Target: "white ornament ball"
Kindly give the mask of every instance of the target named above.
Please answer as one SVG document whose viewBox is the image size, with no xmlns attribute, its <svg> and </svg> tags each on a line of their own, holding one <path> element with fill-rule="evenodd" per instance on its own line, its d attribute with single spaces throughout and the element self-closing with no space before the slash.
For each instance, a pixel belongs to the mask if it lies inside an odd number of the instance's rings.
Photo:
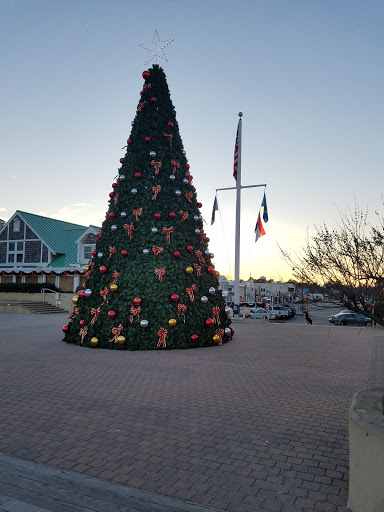
<svg viewBox="0 0 384 512">
<path fill-rule="evenodd" d="M 152 233 L 157 233 L 158 231 L 159 230 L 155 227 L 152 228 Z"/>
<path fill-rule="evenodd" d="M 131 191 L 131 193 L 135 195 L 136 193 L 137 195 L 137 189 L 136 188 L 132 188 Z"/>
<path fill-rule="evenodd" d="M 156 152 L 154 151 L 150 151 L 149 155 L 152 157 L 155 157 L 156 156 Z"/>
<path fill-rule="evenodd" d="M 214 253 L 210 253 L 210 257 L 213 258 L 214 257 Z"/>
<path fill-rule="evenodd" d="M 123 174 L 120 175 L 120 180 L 124 180 L 125 179 L 125 175 Z"/>
<path fill-rule="evenodd" d="M 231 329 L 229 328 L 225 328 L 225 332 L 224 330 L 226 336 L 228 337 L 231 336 Z"/>
<path fill-rule="evenodd" d="M 149 254 L 149 250 L 147 249 L 143 249 L 143 254 L 145 255 Z"/>
<path fill-rule="evenodd" d="M 124 210 L 122 213 L 121 211 L 121 217 L 123 217 L 123 218 L 127 216 L 127 214 Z"/>
<path fill-rule="evenodd" d="M 194 218 L 195 221 L 199 221 L 199 216 L 197 215 L 195 215 Z"/>
<path fill-rule="evenodd" d="M 196 228 L 195 231 L 196 234 L 199 234 L 200 233 L 200 229 L 198 228 Z"/>
<path fill-rule="evenodd" d="M 184 184 L 188 184 L 188 179 L 186 178 L 184 178 L 183 181 Z"/>
<path fill-rule="evenodd" d="M 140 321 L 140 326 L 146 328 L 144 327 L 148 327 L 148 320 L 145 319 Z"/>
<path fill-rule="evenodd" d="M 210 252 L 208 249 L 204 251 L 207 256 L 208 254 L 209 256 Z"/>
<path fill-rule="evenodd" d="M 92 290 L 90 289 L 86 289 L 85 292 L 85 296 L 88 297 L 92 294 Z"/>
<path fill-rule="evenodd" d="M 186 155 L 186 152 L 183 148 L 182 150 L 182 154 Z"/>
<path fill-rule="evenodd" d="M 112 225 L 111 228 L 112 231 L 116 231 L 117 229 L 117 225 Z"/>
<path fill-rule="evenodd" d="M 208 302 L 208 297 L 206 296 L 202 296 L 201 298 L 201 302 L 205 304 L 206 303 Z"/>
<path fill-rule="evenodd" d="M 228 316 L 230 314 L 231 310 L 232 309 L 228 306 L 225 307 L 225 312 L 227 315 Z"/>
<path fill-rule="evenodd" d="M 174 181 L 176 177 L 174 176 L 176 175 L 170 175 L 169 178 L 171 181 Z"/>
<path fill-rule="evenodd" d="M 131 126 L 135 125 L 134 124 L 134 121 L 131 121 Z"/>
<path fill-rule="evenodd" d="M 199 215 L 199 217 L 202 221 L 203 220 L 203 216 L 201 215 Z"/>
<path fill-rule="evenodd" d="M 180 190 L 176 190 L 175 192 L 177 196 L 180 196 L 181 195 L 181 191 Z"/>
<path fill-rule="evenodd" d="M 209 289 L 209 293 L 212 295 L 214 295 L 216 291 L 214 287 L 210 287 Z"/>
<path fill-rule="evenodd" d="M 103 257 L 103 253 L 101 252 L 100 252 L 97 254 L 98 258 L 102 258 Z"/>
</svg>

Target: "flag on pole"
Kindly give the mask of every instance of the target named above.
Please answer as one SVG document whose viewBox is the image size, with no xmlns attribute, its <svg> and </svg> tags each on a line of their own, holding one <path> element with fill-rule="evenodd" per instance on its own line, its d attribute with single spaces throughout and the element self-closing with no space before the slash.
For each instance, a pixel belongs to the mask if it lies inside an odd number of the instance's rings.
<svg viewBox="0 0 384 512">
<path fill-rule="evenodd" d="M 212 215 L 211 220 L 211 226 L 215 221 L 215 212 L 218 211 L 218 205 L 217 196 L 215 196 L 213 207 Z"/>
<path fill-rule="evenodd" d="M 264 222 L 268 222 L 268 210 L 267 205 L 265 192 L 264 191 L 264 195 L 261 207 L 263 208 L 263 218 Z"/>
<path fill-rule="evenodd" d="M 260 212 L 259 212 L 256 224 L 255 229 L 254 231 L 256 236 L 255 240 L 255 244 L 257 242 L 258 238 L 265 235 L 266 233 L 262 224 L 261 218 L 260 216 Z"/>
<path fill-rule="evenodd" d="M 238 162 L 239 142 L 239 128 L 240 120 L 239 120 L 236 137 L 235 147 L 234 154 L 234 159 L 233 176 L 237 182 L 237 170 Z"/>
</svg>

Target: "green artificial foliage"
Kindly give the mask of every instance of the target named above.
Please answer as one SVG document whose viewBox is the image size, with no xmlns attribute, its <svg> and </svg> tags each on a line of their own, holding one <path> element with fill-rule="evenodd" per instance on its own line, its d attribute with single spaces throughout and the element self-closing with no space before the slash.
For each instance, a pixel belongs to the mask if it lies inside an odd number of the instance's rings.
<svg viewBox="0 0 384 512">
<path fill-rule="evenodd" d="M 91 261 L 84 287 L 87 296 L 79 296 L 65 334 L 65 341 L 91 347 L 91 338 L 97 338 L 99 348 L 135 350 L 189 348 L 222 344 L 231 338 L 230 322 L 225 311 L 225 305 L 211 258 L 195 191 L 190 173 L 164 71 L 157 64 L 148 71 L 148 78 L 143 72 L 144 84 L 124 158 L 110 196 L 108 211 L 96 244 L 96 253 Z M 117 343 L 117 333 L 126 338 L 124 343 Z M 214 319 L 214 325 L 206 326 L 206 319 Z M 180 297 L 176 302 L 170 298 L 175 293 Z M 116 313 L 115 319 L 108 316 L 110 310 Z M 170 318 L 176 320 L 176 326 L 169 325 Z M 111 290 L 111 283 L 117 284 L 117 290 Z M 192 341 L 191 335 L 198 335 L 197 341 Z M 135 298 L 141 299 L 140 305 L 133 302 Z M 142 325 L 142 320 L 147 320 L 148 327 Z M 103 265 L 107 269 L 103 274 L 100 270 Z M 187 267 L 192 267 L 192 273 L 187 273 Z M 207 302 L 201 300 L 205 295 Z M 215 333 L 219 340 L 214 340 Z"/>
</svg>

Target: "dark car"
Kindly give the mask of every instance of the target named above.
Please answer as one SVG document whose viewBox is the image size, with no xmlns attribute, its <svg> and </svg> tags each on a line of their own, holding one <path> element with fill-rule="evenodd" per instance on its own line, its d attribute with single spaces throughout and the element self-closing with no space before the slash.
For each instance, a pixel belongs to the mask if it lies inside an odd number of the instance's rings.
<svg viewBox="0 0 384 512">
<path fill-rule="evenodd" d="M 342 312 L 337 314 L 330 317 L 328 321 L 336 325 L 349 325 L 364 326 L 371 325 L 372 322 L 371 319 L 359 313 L 351 312 Z"/>
</svg>

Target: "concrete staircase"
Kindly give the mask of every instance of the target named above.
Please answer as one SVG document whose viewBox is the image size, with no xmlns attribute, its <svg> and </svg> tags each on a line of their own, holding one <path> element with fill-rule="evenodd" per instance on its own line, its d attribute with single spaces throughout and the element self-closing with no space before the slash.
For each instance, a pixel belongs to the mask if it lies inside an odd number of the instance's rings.
<svg viewBox="0 0 384 512">
<path fill-rule="evenodd" d="M 45 302 L 20 302 L 19 304 L 22 308 L 28 310 L 30 313 L 39 314 L 65 313 L 66 311 L 65 310 Z"/>
</svg>

